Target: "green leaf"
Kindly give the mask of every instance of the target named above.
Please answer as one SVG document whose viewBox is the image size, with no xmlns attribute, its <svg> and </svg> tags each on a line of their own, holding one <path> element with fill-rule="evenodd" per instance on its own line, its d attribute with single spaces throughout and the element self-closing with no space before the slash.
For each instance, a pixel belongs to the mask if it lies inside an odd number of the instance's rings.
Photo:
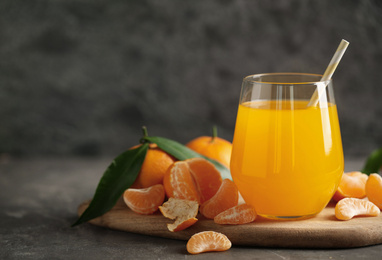
<svg viewBox="0 0 382 260">
<path fill-rule="evenodd" d="M 198 153 L 179 143 L 175 141 L 166 138 L 160 137 L 149 137 L 145 136 L 147 137 L 143 137 L 143 139 L 156 144 L 158 145 L 158 147 L 179 160 L 184 160 L 192 158 L 199 157 L 206 159 L 215 165 L 215 166 L 220 172 L 223 179 L 229 178 L 228 179 L 232 180 L 232 178 L 229 169 L 228 169 L 220 163 L 215 160 L 209 158 Z"/>
<path fill-rule="evenodd" d="M 369 174 L 374 173 L 378 173 L 381 168 L 382 164 L 382 148 L 375 150 L 371 153 L 367 159 L 363 169 L 362 172 L 369 175 Z"/>
<path fill-rule="evenodd" d="M 105 171 L 98 185 L 93 198 L 89 206 L 85 211 L 72 226 L 72 227 L 88 221 L 102 215 L 108 211 L 114 206 L 125 190 L 133 184 L 138 175 L 150 144 L 146 143 L 136 148 L 129 150 L 117 156 Z"/>
</svg>

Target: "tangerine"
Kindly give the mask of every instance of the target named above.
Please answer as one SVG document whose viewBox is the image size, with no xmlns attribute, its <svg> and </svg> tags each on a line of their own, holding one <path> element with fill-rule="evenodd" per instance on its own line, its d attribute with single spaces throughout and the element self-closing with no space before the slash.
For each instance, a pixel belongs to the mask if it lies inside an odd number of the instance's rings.
<svg viewBox="0 0 382 260">
<path fill-rule="evenodd" d="M 377 216 L 380 214 L 380 210 L 376 205 L 369 201 L 355 198 L 344 198 L 337 203 L 335 207 L 335 215 L 337 219 L 342 220 L 349 220 L 353 218 L 355 216 Z"/>
<path fill-rule="evenodd" d="M 224 179 L 219 189 L 213 197 L 207 201 L 202 204 L 200 208 L 200 212 L 207 218 L 212 219 L 220 213 L 228 209 L 238 205 L 238 190 L 236 186 L 232 181 L 228 179 Z"/>
<path fill-rule="evenodd" d="M 164 188 L 162 184 L 157 184 L 148 188 L 144 188 L 140 189 L 130 188 L 125 191 L 123 195 L 123 199 L 127 206 L 133 211 L 139 214 L 153 214 L 159 207 L 163 202 L 165 198 L 165 193 Z"/>
<path fill-rule="evenodd" d="M 338 201 L 339 201 L 344 198 L 350 198 L 348 197 L 357 198 L 363 198 L 366 196 L 365 185 L 368 178 L 368 176 L 367 175 L 357 171 L 353 172 L 343 173 L 341 180 L 337 189 L 334 195 L 333 196 L 333 200 Z"/>
<path fill-rule="evenodd" d="M 201 158 L 193 158 L 182 161 L 178 161 L 172 164 L 168 169 L 164 177 L 163 182 L 166 193 L 169 198 L 171 197 L 196 201 L 201 204 L 210 199 L 217 192 L 220 187 L 222 180 L 220 173 L 212 163 L 205 159 Z"/>
<path fill-rule="evenodd" d="M 199 195 L 199 203 L 201 204 L 210 199 L 214 196 L 219 189 L 222 182 L 222 178 L 220 173 L 212 163 L 202 158 L 193 158 L 185 161 L 188 165 L 190 173 L 193 178 L 196 189 Z"/>
<path fill-rule="evenodd" d="M 163 183 L 167 197 L 171 198 L 175 198 L 191 200 L 199 202 L 199 195 L 194 184 L 194 181 L 189 170 L 187 162 L 183 161 L 177 161 L 170 166 L 164 176 Z"/>
<path fill-rule="evenodd" d="M 369 200 L 381 209 L 382 209 L 382 178 L 379 174 L 375 173 L 371 173 L 373 174 L 370 174 L 365 186 L 366 194 Z"/>
<path fill-rule="evenodd" d="M 192 140 L 186 144 L 187 147 L 202 155 L 215 160 L 219 162 L 225 166 L 229 169 L 230 165 L 231 152 L 232 148 L 232 143 L 228 141 L 217 136 L 217 131 L 215 126 L 214 128 L 212 137 L 208 136 L 204 136 L 198 137 Z"/>
<path fill-rule="evenodd" d="M 214 222 L 218 224 L 244 224 L 252 222 L 256 219 L 257 215 L 255 210 L 251 205 L 247 204 L 241 204 L 234 207 L 228 209 L 220 213 L 216 216 L 214 218 Z"/>
<path fill-rule="evenodd" d="M 137 178 L 134 183 L 131 187 L 136 188 L 145 188 L 150 187 L 156 184 L 163 184 L 163 178 L 169 166 L 173 164 L 176 160 L 176 159 L 162 150 L 155 144 L 150 144 L 143 163 Z M 134 148 L 138 146 L 134 146 Z"/>
<path fill-rule="evenodd" d="M 205 252 L 214 251 L 225 251 L 231 248 L 232 244 L 230 240 L 224 234 L 213 231 L 205 231 L 194 234 L 188 241 L 187 244 L 187 251 L 191 254 L 197 254 Z"/>
</svg>

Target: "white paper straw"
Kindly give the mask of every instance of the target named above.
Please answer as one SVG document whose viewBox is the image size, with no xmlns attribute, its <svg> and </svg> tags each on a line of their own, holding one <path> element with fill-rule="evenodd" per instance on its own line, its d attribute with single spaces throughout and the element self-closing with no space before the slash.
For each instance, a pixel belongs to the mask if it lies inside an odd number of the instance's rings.
<svg viewBox="0 0 382 260">
<path fill-rule="evenodd" d="M 320 81 L 326 81 L 330 80 L 336 69 L 349 44 L 349 42 L 343 39 L 342 39 L 328 66 L 325 71 Z M 322 88 L 322 92 L 321 90 L 319 94 L 317 90 L 317 88 L 311 98 L 309 104 L 308 102 L 308 107 L 312 106 L 316 106 L 320 98 L 320 97 L 323 93 L 325 90 L 326 86 L 325 84 L 325 88 Z"/>
</svg>

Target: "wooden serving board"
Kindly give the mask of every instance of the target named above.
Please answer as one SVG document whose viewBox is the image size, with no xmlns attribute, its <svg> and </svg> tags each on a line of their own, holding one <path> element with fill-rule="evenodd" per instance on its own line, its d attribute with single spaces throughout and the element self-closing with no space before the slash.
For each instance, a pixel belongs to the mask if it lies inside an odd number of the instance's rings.
<svg viewBox="0 0 382 260">
<path fill-rule="evenodd" d="M 121 201 L 114 208 L 102 216 L 90 221 L 91 224 L 112 229 L 153 236 L 183 240 L 187 240 L 194 234 L 198 232 L 211 230 L 223 233 L 230 239 L 233 245 L 240 245 L 262 247 L 307 248 L 346 248 L 359 247 L 378 244 L 382 244 L 382 215 L 378 217 L 357 217 L 347 221 L 340 221 L 335 218 L 334 211 L 334 204 L 330 204 L 319 214 L 313 218 L 303 220 L 291 221 L 277 221 L 269 220 L 259 217 L 253 223 L 242 225 L 220 225 L 199 215 L 197 223 L 185 230 L 177 232 L 170 232 L 167 228 L 167 224 L 173 221 L 163 217 L 160 212 L 150 215 L 140 215 L 133 212 Z M 81 204 L 78 209 L 78 215 L 82 214 L 89 205 L 89 201 Z"/>
</svg>

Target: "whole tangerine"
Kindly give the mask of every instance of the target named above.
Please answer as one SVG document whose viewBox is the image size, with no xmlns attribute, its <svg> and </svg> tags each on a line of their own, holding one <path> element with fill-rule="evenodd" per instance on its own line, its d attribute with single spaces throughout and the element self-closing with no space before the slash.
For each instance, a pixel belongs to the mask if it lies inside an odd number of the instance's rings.
<svg viewBox="0 0 382 260">
<path fill-rule="evenodd" d="M 169 166 L 173 164 L 177 160 L 167 153 L 160 149 L 157 145 L 152 143 L 150 144 L 140 171 L 137 178 L 132 186 L 134 188 L 147 188 L 157 184 L 163 184 L 163 178 Z M 135 146 L 130 149 L 138 147 L 139 146 Z"/>
<path fill-rule="evenodd" d="M 215 160 L 219 162 L 225 166 L 229 169 L 230 165 L 230 161 L 232 148 L 232 143 L 224 139 L 217 136 L 217 130 L 214 126 L 212 136 L 204 136 L 198 137 L 192 140 L 185 145 L 196 152 L 207 157 Z"/>
</svg>

